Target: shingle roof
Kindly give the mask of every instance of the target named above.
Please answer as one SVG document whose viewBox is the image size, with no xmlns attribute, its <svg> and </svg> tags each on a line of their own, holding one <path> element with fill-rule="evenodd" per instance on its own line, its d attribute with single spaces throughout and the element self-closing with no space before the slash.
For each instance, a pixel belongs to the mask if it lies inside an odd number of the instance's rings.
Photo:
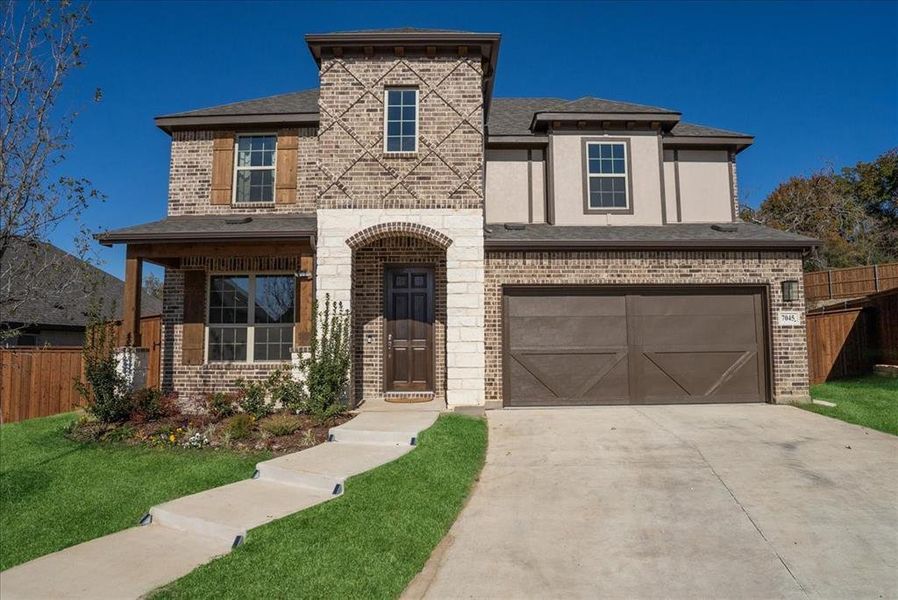
<svg viewBox="0 0 898 600">
<path fill-rule="evenodd" d="M 573 100 L 549 97 L 529 98 L 493 98 L 488 123 L 490 135 L 532 135 L 530 128 L 535 112 L 560 112 L 643 113 L 656 114 L 676 112 L 665 108 L 591 97 L 585 97 Z M 160 119 L 199 117 L 225 117 L 259 115 L 307 114 L 317 120 L 319 89 L 313 88 L 305 90 L 161 116 Z M 680 122 L 673 127 L 671 134 L 684 137 L 751 137 L 747 134 L 688 123 Z"/>
<path fill-rule="evenodd" d="M 114 317 L 120 318 L 125 283 L 113 276 L 51 244 L 40 242 L 30 244 L 20 239 L 15 239 L 3 260 L 11 265 L 27 263 L 30 273 L 39 272 L 45 290 L 52 290 L 52 294 L 36 294 L 23 300 L 13 296 L 11 290 L 29 289 L 33 287 L 6 280 L 0 282 L 0 312 L 3 322 L 12 323 L 83 327 L 87 324 L 89 312 L 93 302 L 102 299 L 104 309 L 115 307 Z M 159 315 L 162 309 L 161 301 L 144 293 L 141 300 L 141 316 Z M 21 269 L 13 268 L 11 273 L 4 270 L 4 277 L 17 278 L 23 273 Z"/>
<path fill-rule="evenodd" d="M 144 241 L 206 240 L 217 239 L 284 239 L 306 237 L 316 234 L 316 217 L 312 215 L 240 215 L 218 216 L 176 216 L 97 234 L 95 239 L 106 245 Z"/>
<path fill-rule="evenodd" d="M 673 127 L 670 133 L 673 135 L 685 137 L 753 137 L 749 134 L 743 133 L 696 124 L 680 122 Z"/>
<path fill-rule="evenodd" d="M 392 34 L 415 33 L 450 34 L 460 34 L 475 35 L 479 32 L 473 32 L 464 30 L 442 29 L 407 27 L 400 27 L 396 28 L 369 29 L 357 30 L 352 30 L 332 32 L 319 35 L 334 35 L 357 34 Z"/>
<path fill-rule="evenodd" d="M 702 224 L 671 224 L 660 226 L 559 226 L 544 224 L 512 225 L 494 224 L 488 225 L 485 231 L 485 242 L 486 246 L 589 247 L 623 247 L 640 248 L 677 247 L 788 248 L 807 248 L 818 244 L 811 238 L 778 230 L 752 223 L 742 222 L 738 223 Z"/>
<path fill-rule="evenodd" d="M 206 108 L 165 115 L 159 118 L 198 116 L 268 115 L 303 113 L 311 113 L 317 115 L 319 90 L 315 88 L 305 90 L 249 100 L 214 106 Z"/>
</svg>

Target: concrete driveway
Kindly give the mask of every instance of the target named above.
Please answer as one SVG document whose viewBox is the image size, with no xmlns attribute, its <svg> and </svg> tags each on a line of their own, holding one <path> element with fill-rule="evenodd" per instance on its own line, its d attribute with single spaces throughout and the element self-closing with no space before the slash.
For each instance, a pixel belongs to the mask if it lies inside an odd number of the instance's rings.
<svg viewBox="0 0 898 600">
<path fill-rule="evenodd" d="M 786 406 L 731 405 L 727 406 L 663 406 L 493 411 L 489 415 L 489 447 L 486 467 L 466 508 L 426 567 L 406 591 L 406 598 L 898 598 L 898 438 Z"/>
</svg>

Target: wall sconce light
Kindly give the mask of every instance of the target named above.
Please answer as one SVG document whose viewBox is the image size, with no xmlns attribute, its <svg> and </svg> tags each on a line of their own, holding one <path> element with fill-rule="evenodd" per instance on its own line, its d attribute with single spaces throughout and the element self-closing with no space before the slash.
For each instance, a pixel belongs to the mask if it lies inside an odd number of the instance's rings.
<svg viewBox="0 0 898 600">
<path fill-rule="evenodd" d="M 781 282 L 782 292 L 782 297 L 784 302 L 794 302 L 798 300 L 799 287 L 797 280 L 786 280 Z"/>
</svg>

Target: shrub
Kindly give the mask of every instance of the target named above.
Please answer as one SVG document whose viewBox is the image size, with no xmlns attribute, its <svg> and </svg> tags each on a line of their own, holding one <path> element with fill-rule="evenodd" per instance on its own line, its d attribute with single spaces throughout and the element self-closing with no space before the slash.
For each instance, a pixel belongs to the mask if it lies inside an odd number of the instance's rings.
<svg viewBox="0 0 898 600">
<path fill-rule="evenodd" d="M 281 413 L 269 417 L 259 422 L 259 428 L 264 431 L 269 433 L 274 436 L 279 436 L 290 435 L 302 427 L 302 420 L 298 417 L 293 415 Z"/>
<path fill-rule="evenodd" d="M 217 420 L 221 420 L 234 415 L 237 409 L 236 404 L 236 397 L 234 394 L 225 392 L 214 392 L 216 393 L 207 394 L 205 400 L 206 409 L 210 415 Z"/>
<path fill-rule="evenodd" d="M 101 316 L 102 306 L 92 308 L 89 317 L 82 354 L 85 382 L 76 381 L 75 388 L 82 397 L 86 410 L 100 421 L 106 423 L 120 422 L 128 418 L 131 412 L 131 397 L 125 379 L 117 368 L 115 353 L 115 331 Z"/>
<path fill-rule="evenodd" d="M 144 388 L 131 393 L 131 402 L 130 417 L 132 421 L 139 423 L 151 421 L 166 417 L 177 415 L 179 412 L 174 394 L 163 394 L 158 388 Z"/>
<path fill-rule="evenodd" d="M 274 371 L 269 375 L 266 385 L 270 399 L 273 404 L 279 404 L 283 407 L 296 411 L 302 410 L 302 406 L 305 399 L 305 392 L 301 383 L 293 379 L 292 374 L 292 368 L 288 367 L 284 367 Z"/>
<path fill-rule="evenodd" d="M 304 411 L 317 420 L 323 422 L 345 411 L 346 407 L 344 399 L 348 381 L 350 361 L 350 319 L 348 311 L 343 310 L 342 303 L 331 302 L 328 294 L 325 299 L 323 311 L 313 310 L 313 332 L 310 349 L 310 357 L 302 362 L 301 367 L 305 374 L 306 395 L 303 403 Z"/>
<path fill-rule="evenodd" d="M 254 425 L 254 419 L 250 414 L 244 413 L 240 413 L 228 419 L 225 423 L 223 432 L 230 440 L 238 440 L 248 438 L 252 432 Z"/>
<path fill-rule="evenodd" d="M 235 383 L 240 391 L 238 395 L 237 403 L 239 407 L 243 412 L 252 416 L 257 419 L 263 418 L 273 412 L 273 407 L 268 398 L 268 394 L 266 386 L 264 382 L 252 381 L 247 381 L 239 378 Z"/>
</svg>

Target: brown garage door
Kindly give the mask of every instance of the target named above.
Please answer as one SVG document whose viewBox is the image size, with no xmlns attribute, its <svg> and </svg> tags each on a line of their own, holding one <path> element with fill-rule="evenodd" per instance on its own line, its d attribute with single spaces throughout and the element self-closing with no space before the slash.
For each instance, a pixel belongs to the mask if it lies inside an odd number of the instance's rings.
<svg viewBox="0 0 898 600">
<path fill-rule="evenodd" d="M 762 292 L 757 289 L 736 290 L 694 289 L 622 290 L 534 289 L 506 290 L 504 312 L 504 394 L 506 406 L 762 402 L 767 398 Z"/>
</svg>

